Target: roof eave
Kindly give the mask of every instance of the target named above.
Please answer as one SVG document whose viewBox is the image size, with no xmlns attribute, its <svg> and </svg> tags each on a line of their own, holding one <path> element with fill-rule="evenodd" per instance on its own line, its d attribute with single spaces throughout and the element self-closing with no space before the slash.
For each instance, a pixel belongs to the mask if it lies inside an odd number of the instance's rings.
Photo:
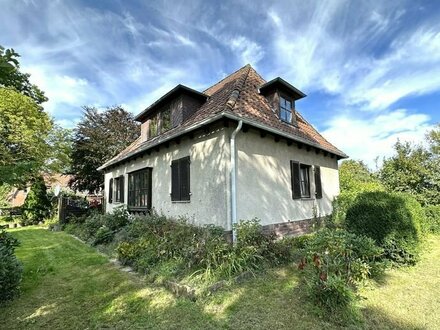
<svg viewBox="0 0 440 330">
<path fill-rule="evenodd" d="M 289 139 L 298 142 L 314 147 L 332 154 L 336 155 L 338 159 L 345 159 L 350 157 L 343 152 L 339 152 L 323 147 L 323 146 L 305 139 L 295 136 L 249 119 L 234 115 L 227 112 L 222 112 L 222 113 L 203 121 L 193 125 L 185 129 L 158 141 L 143 149 L 141 148 L 132 153 L 129 153 L 124 157 L 114 162 L 110 161 L 104 164 L 97 169 L 98 171 L 102 171 L 108 168 L 127 161 L 132 158 L 137 156 L 140 154 L 158 146 L 166 142 L 181 136 L 218 120 L 224 117 L 233 120 L 238 121 L 242 120 L 244 124 L 246 124 Z"/>
<path fill-rule="evenodd" d="M 280 77 L 277 77 L 265 83 L 259 87 L 260 94 L 264 94 L 266 90 L 276 87 L 277 85 L 281 85 L 282 86 L 296 96 L 295 100 L 298 100 L 307 96 L 307 95 L 286 81 Z"/>
</svg>

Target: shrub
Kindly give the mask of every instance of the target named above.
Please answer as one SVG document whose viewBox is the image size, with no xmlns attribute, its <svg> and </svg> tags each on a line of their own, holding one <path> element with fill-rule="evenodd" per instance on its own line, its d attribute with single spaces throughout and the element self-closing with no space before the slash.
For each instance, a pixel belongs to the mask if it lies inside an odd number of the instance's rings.
<svg viewBox="0 0 440 330">
<path fill-rule="evenodd" d="M 47 194 L 46 187 L 43 177 L 40 176 L 35 179 L 27 196 L 23 205 L 22 225 L 27 225 L 38 224 L 38 222 L 43 221 L 50 216 L 51 207 L 51 203 L 49 199 Z"/>
<path fill-rule="evenodd" d="M 393 262 L 410 264 L 416 262 L 418 254 L 421 231 L 421 224 L 424 220 L 424 213 L 422 208 L 418 202 L 411 196 L 397 193 L 375 192 L 369 192 L 359 195 L 348 210 L 346 218 L 346 225 L 349 230 L 357 234 L 365 235 L 375 240 L 377 244 L 385 249 L 384 256 Z"/>
<path fill-rule="evenodd" d="M 327 312 L 346 311 L 356 299 L 356 292 L 359 284 L 369 277 L 373 273 L 377 273 L 380 267 L 378 259 L 383 251 L 375 245 L 373 240 L 364 236 L 359 236 L 340 229 L 335 230 L 329 229 L 324 229 L 319 231 L 308 240 L 305 249 L 305 255 L 298 267 L 304 271 L 303 279 L 307 288 L 307 292 L 313 302 Z"/>
<path fill-rule="evenodd" d="M 104 244 L 108 243 L 113 240 L 114 233 L 111 229 L 104 225 L 99 228 L 94 236 L 94 241 L 93 239 L 92 245 Z"/>
<path fill-rule="evenodd" d="M 424 227 L 427 232 L 436 233 L 440 233 L 440 205 L 429 205 L 431 206 L 427 206 L 424 208 L 425 214 L 425 223 Z"/>
<path fill-rule="evenodd" d="M 8 233 L 4 231 L 0 231 L 0 305 L 16 297 L 19 293 L 19 286 L 21 282 L 23 269 L 21 264 L 14 255 L 15 249 L 20 243 Z"/>
</svg>

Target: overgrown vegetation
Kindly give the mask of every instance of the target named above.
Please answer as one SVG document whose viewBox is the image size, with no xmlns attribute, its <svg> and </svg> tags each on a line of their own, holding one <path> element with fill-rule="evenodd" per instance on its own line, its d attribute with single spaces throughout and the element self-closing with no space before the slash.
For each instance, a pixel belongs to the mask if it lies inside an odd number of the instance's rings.
<svg viewBox="0 0 440 330">
<path fill-rule="evenodd" d="M 185 218 L 171 219 L 155 213 L 141 217 L 132 217 L 121 207 L 112 214 L 103 215 L 96 213 L 86 217 L 70 219 L 64 230 L 77 236 L 92 245 L 97 246 L 108 252 L 113 250 L 122 264 L 131 266 L 140 273 L 147 275 L 153 280 L 157 277 L 169 279 L 184 279 L 197 282 L 210 283 L 223 279 L 229 279 L 246 272 L 253 272 L 264 269 L 270 266 L 278 265 L 293 261 L 295 254 L 295 239 L 287 239 L 276 241 L 274 236 L 263 232 L 262 227 L 257 220 L 243 221 L 236 225 L 238 243 L 234 245 L 228 241 L 223 229 L 215 226 L 197 226 L 190 224 Z"/>
<path fill-rule="evenodd" d="M 424 213 L 422 208 L 418 202 L 412 197 L 405 194 L 381 192 L 367 192 L 359 195 L 347 211 L 346 224 L 348 230 L 360 235 L 365 235 L 373 239 L 380 246 L 384 248 L 384 257 L 394 262 L 406 264 L 415 264 L 419 253 L 422 231 L 421 227 L 424 222 Z"/>
<path fill-rule="evenodd" d="M 32 226 L 13 230 L 11 234 L 22 242 L 16 251 L 18 258 L 24 262 L 24 268 L 21 295 L 5 307 L 0 307 L 1 327 L 7 329 L 119 329 L 250 329 L 342 329 L 340 322 L 329 321 L 326 317 L 318 317 L 314 312 L 315 308 L 308 300 L 301 278 L 302 272 L 294 265 L 273 268 L 245 281 L 225 287 L 211 295 L 201 297 L 194 302 L 185 298 L 176 298 L 168 290 L 143 280 L 138 276 L 121 271 L 108 262 L 107 258 L 63 232 L 52 232 Z M 440 259 L 440 241 L 438 236 L 431 236 L 428 241 L 420 262 L 414 267 L 402 269 L 396 268 L 386 272 L 386 282 L 371 283 L 359 292 L 364 298 L 357 302 L 359 317 L 356 323 L 347 325 L 348 329 L 436 329 L 440 327 L 438 275 L 440 271 L 440 263 L 434 261 Z"/>
<path fill-rule="evenodd" d="M 424 226 L 426 231 L 432 233 L 440 233 L 440 205 L 429 205 L 431 206 L 427 206 L 424 208 L 425 214 L 425 224 Z"/>
<path fill-rule="evenodd" d="M 340 229 L 335 230 L 326 228 L 317 232 L 307 243 L 305 247 L 305 254 L 298 267 L 304 271 L 303 278 L 309 296 L 313 302 L 334 319 L 349 319 L 357 314 L 353 304 L 359 299 L 358 291 L 360 285 L 372 275 L 377 275 L 383 271 L 383 265 L 379 259 L 383 252 L 381 248 L 377 247 L 372 239 L 364 236 L 359 236 Z"/>
<path fill-rule="evenodd" d="M 0 305 L 1 305 L 15 298 L 19 293 L 21 279 L 23 270 L 21 263 L 17 259 L 15 255 L 15 248 L 19 245 L 19 241 L 5 231 L 1 230 L 0 233 Z"/>
</svg>

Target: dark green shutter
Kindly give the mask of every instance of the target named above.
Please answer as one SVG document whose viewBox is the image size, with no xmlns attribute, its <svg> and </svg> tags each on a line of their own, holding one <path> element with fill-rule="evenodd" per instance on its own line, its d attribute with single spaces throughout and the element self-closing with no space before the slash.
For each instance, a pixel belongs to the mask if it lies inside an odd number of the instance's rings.
<svg viewBox="0 0 440 330">
<path fill-rule="evenodd" d="M 299 162 L 293 161 L 290 162 L 291 168 L 291 178 L 292 194 L 292 198 L 295 199 L 299 199 L 301 198 L 300 177 L 300 166 Z"/>
<path fill-rule="evenodd" d="M 113 202 L 113 177 L 111 180 L 110 178 L 109 185 L 108 198 L 108 202 L 111 203 Z"/>
<path fill-rule="evenodd" d="M 171 164 L 171 200 L 174 201 L 179 201 L 180 199 L 180 193 L 179 172 L 179 162 L 178 160 L 174 160 Z"/>
<path fill-rule="evenodd" d="M 124 203 L 124 193 L 125 177 L 123 176 L 121 176 L 120 181 L 120 202 L 123 203 Z"/>
<path fill-rule="evenodd" d="M 185 201 L 189 201 L 190 199 L 190 160 L 189 156 L 184 158 L 180 159 L 179 163 L 180 185 L 180 200 Z"/>
<path fill-rule="evenodd" d="M 314 179 L 315 177 L 315 194 L 317 199 L 321 199 L 322 197 L 322 192 L 321 175 L 320 167 L 315 165 Z"/>
</svg>

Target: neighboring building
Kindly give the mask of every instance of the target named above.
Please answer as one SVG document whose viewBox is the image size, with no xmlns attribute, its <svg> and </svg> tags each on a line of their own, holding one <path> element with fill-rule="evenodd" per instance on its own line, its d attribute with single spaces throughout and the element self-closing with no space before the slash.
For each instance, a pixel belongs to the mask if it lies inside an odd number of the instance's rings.
<svg viewBox="0 0 440 330">
<path fill-rule="evenodd" d="M 66 193 L 73 194 L 84 197 L 90 202 L 94 201 L 96 203 L 100 204 L 102 200 L 102 195 L 89 194 L 86 192 L 76 192 L 72 190 L 69 186 L 69 182 L 73 177 L 72 175 L 56 174 L 44 174 L 43 176 L 46 186 L 47 190 L 54 190 L 58 186 L 60 187 L 61 191 Z M 21 188 L 13 188 L 6 198 L 7 203 L 12 207 L 19 207 L 23 205 L 31 187 L 29 184 L 28 186 Z"/>
<path fill-rule="evenodd" d="M 307 229 L 313 216 L 329 215 L 332 211 L 332 200 L 339 194 L 338 160 L 347 156 L 321 136 L 296 110 L 296 102 L 306 95 L 279 77 L 267 82 L 249 65 L 242 68 L 209 88 L 202 93 L 181 85 L 177 86 L 135 117 L 141 123 L 141 136 L 121 153 L 103 165 L 99 169 L 105 173 L 106 210 L 111 212 L 115 206 L 126 205 L 131 212 L 145 212 L 152 209 L 170 216 L 187 216 L 197 224 L 215 224 L 231 231 L 232 224 L 240 219 L 259 218 L 263 226 L 280 234 L 301 232 Z"/>
<path fill-rule="evenodd" d="M 45 174 L 47 175 L 43 175 L 44 180 L 46 184 L 47 190 L 53 190 L 56 186 L 60 186 L 61 190 L 70 190 L 68 184 L 69 180 L 73 177 L 69 175 L 57 174 L 49 175 Z M 29 192 L 31 187 L 29 185 L 23 188 L 13 188 L 11 192 L 7 197 L 7 202 L 13 207 L 19 207 L 23 205 L 27 195 Z"/>
</svg>

